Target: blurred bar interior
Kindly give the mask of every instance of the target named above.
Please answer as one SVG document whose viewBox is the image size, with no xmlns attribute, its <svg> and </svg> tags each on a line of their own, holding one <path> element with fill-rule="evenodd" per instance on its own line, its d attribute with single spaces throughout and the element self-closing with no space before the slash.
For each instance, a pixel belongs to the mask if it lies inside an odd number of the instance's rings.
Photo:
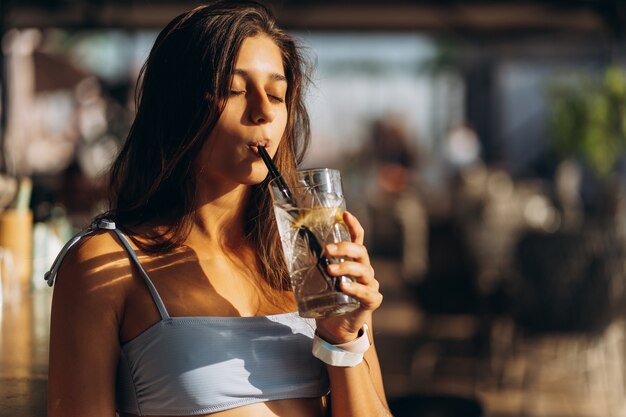
<svg viewBox="0 0 626 417">
<path fill-rule="evenodd" d="M 308 102 L 312 119 L 313 145 L 305 166 L 331 166 L 342 170 L 349 208 L 366 224 L 367 242 L 386 299 L 374 320 L 387 393 L 397 416 L 569 417 L 626 416 L 624 337 L 626 202 L 626 3 L 620 0 L 440 0 L 341 0 L 284 0 L 272 2 L 280 22 L 302 40 L 317 64 Z M 50 291 L 42 277 L 62 244 L 107 206 L 105 170 L 125 137 L 133 117 L 135 79 L 160 27 L 196 2 L 165 0 L 4 0 L 0 2 L 1 65 L 0 142 L 0 416 L 44 416 Z"/>
</svg>

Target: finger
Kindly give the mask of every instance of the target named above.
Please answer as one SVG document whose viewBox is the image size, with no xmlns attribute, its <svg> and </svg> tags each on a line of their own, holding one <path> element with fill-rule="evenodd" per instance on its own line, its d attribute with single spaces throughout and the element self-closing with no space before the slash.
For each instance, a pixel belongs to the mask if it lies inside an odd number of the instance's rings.
<svg viewBox="0 0 626 417">
<path fill-rule="evenodd" d="M 350 276 L 356 279 L 358 282 L 376 289 L 379 289 L 379 284 L 373 273 L 373 269 L 366 265 L 350 261 L 345 261 L 329 265 L 328 268 L 329 273 L 333 276 Z"/>
<path fill-rule="evenodd" d="M 360 302 L 362 308 L 368 310 L 373 310 L 377 308 L 381 305 L 384 296 L 379 291 L 358 283 L 350 282 L 343 282 L 341 285 L 342 292 L 355 298 Z"/>
<path fill-rule="evenodd" d="M 343 215 L 343 219 L 348 228 L 350 232 L 352 241 L 359 244 L 364 244 L 364 230 L 357 218 L 348 211 L 344 211 Z"/>
<path fill-rule="evenodd" d="M 326 245 L 326 252 L 330 255 L 334 257 L 345 258 L 349 258 L 361 263 L 370 263 L 369 255 L 367 251 L 366 247 L 360 244 L 349 242 L 338 242 Z"/>
</svg>

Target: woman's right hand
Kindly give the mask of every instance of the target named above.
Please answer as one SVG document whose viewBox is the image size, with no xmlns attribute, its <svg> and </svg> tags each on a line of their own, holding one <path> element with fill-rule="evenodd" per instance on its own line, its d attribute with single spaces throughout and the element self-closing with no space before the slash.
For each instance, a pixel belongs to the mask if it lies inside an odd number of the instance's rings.
<svg viewBox="0 0 626 417">
<path fill-rule="evenodd" d="M 364 230 L 356 218 L 350 212 L 343 212 L 343 219 L 350 232 L 352 242 L 343 242 L 327 245 L 326 251 L 331 257 L 347 259 L 345 261 L 331 265 L 328 272 L 333 276 L 350 276 L 355 278 L 355 282 L 341 284 L 341 288 L 344 293 L 351 296 L 360 302 L 360 307 L 352 312 L 341 315 L 316 320 L 318 335 L 331 344 L 339 344 L 351 341 L 357 338 L 359 332 L 365 323 L 371 326 L 372 313 L 380 306 L 383 297 L 379 290 L 379 284 L 375 277 L 374 269 L 371 264 L 367 250 L 363 244 L 364 240 Z"/>
</svg>

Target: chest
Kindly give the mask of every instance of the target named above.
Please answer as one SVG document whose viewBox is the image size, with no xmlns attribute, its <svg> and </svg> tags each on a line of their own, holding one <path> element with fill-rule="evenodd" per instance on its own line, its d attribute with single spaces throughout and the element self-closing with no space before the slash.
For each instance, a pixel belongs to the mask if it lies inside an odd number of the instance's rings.
<svg viewBox="0 0 626 417">
<path fill-rule="evenodd" d="M 254 261 L 224 256 L 214 256 L 201 259 L 195 252 L 188 250 L 176 252 L 162 258 L 139 253 L 139 260 L 167 311 L 171 317 L 240 317 L 278 314 L 296 310 L 296 305 L 291 291 L 277 291 L 267 284 L 256 268 Z M 129 341 L 158 321 L 161 317 L 156 306 L 154 294 L 150 293 L 148 286 L 138 270 L 133 269 L 131 283 L 126 295 L 125 312 L 122 322 L 121 335 L 122 341 Z"/>
</svg>

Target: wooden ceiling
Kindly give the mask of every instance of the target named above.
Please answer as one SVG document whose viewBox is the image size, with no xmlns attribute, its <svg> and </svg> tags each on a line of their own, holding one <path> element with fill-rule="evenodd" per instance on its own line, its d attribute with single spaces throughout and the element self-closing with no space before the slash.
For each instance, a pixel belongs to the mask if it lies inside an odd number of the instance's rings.
<svg viewBox="0 0 626 417">
<path fill-rule="evenodd" d="M 279 20 L 284 27 L 296 30 L 321 31 L 417 31 L 467 36 L 478 35 L 521 35 L 530 33 L 557 34 L 569 33 L 611 37 L 623 39 L 626 33 L 626 0 L 516 0 L 502 1 L 470 0 L 387 0 L 275 0 L 269 2 L 273 7 Z M 0 0 L 4 29 L 16 27 L 115 28 L 160 28 L 174 16 L 194 6 L 198 1 L 132 0 Z"/>
</svg>

